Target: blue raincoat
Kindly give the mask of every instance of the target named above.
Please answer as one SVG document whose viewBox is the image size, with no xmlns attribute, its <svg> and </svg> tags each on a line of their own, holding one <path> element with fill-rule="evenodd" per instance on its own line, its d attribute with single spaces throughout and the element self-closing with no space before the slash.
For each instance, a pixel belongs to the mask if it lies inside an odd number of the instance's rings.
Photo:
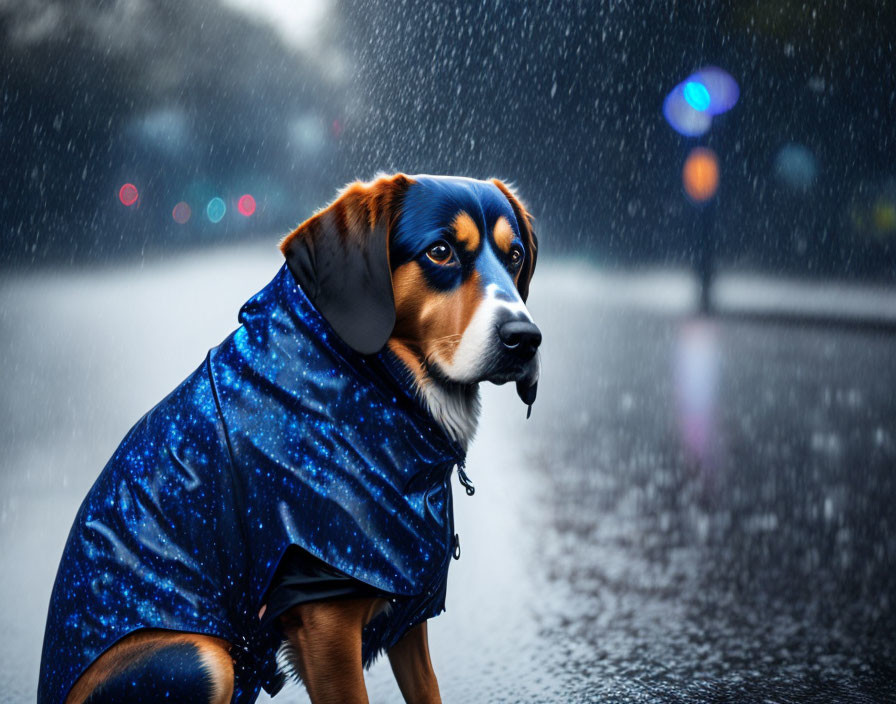
<svg viewBox="0 0 896 704">
<path fill-rule="evenodd" d="M 145 627 L 216 635 L 232 643 L 237 672 L 234 702 L 254 702 L 261 687 L 274 694 L 283 683 L 274 658 L 282 638 L 274 625 L 262 625 L 257 615 L 280 559 L 290 545 L 297 545 L 345 574 L 393 596 L 391 609 L 378 615 L 363 631 L 363 659 L 366 667 L 413 625 L 444 611 L 447 574 L 453 548 L 452 469 L 463 465 L 464 451 L 448 438 L 417 400 L 409 370 L 388 350 L 361 356 L 342 341 L 313 306 L 285 264 L 273 280 L 240 309 L 240 327 L 209 354 L 197 370 L 131 428 L 82 504 L 66 544 L 51 598 L 44 642 L 38 698 L 41 704 L 60 704 L 82 672 L 121 637 Z"/>
</svg>

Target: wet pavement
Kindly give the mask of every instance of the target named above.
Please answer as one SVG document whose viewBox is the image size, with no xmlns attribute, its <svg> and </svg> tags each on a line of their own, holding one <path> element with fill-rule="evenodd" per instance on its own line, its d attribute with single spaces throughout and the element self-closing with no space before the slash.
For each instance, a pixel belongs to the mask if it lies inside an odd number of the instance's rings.
<svg viewBox="0 0 896 704">
<path fill-rule="evenodd" d="M 478 492 L 468 498 L 456 484 L 456 518 L 463 554 L 450 573 L 447 611 L 431 624 L 432 654 L 445 702 L 896 701 L 896 377 L 896 336 L 883 329 L 783 323 L 739 318 L 693 319 L 685 313 L 694 297 L 688 278 L 674 274 L 625 276 L 598 274 L 580 265 L 541 265 L 532 287 L 531 308 L 544 333 L 542 381 L 530 421 L 511 386 L 486 388 L 483 420 L 467 466 Z M 275 249 L 252 246 L 197 255 L 166 264 L 6 278 L 0 286 L 0 368 L 4 393 L 0 407 L 0 679 L 4 701 L 33 701 L 46 608 L 59 555 L 80 500 L 129 427 L 201 362 L 206 351 L 234 328 L 239 304 L 271 279 L 280 263 Z M 367 675 L 371 702 L 401 702 L 386 660 L 378 661 Z M 273 701 L 308 702 L 302 689 L 291 686 Z M 882 311 L 893 299 L 872 297 Z"/>
</svg>

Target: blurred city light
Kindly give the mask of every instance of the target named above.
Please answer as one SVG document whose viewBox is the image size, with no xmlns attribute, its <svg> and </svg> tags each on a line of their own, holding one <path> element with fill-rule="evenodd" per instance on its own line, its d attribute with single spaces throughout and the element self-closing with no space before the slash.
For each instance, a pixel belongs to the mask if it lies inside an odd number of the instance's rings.
<svg viewBox="0 0 896 704">
<path fill-rule="evenodd" d="M 697 81 L 687 81 L 684 86 L 683 91 L 683 96 L 687 103 L 696 110 L 703 112 L 708 109 L 710 105 L 710 96 L 708 91 L 704 85 Z"/>
<path fill-rule="evenodd" d="M 126 183 L 119 189 L 119 201 L 126 206 L 131 206 L 138 200 L 139 194 L 136 186 L 130 183 Z"/>
<path fill-rule="evenodd" d="M 186 202 L 182 201 L 175 205 L 172 212 L 172 216 L 175 221 L 180 224 L 185 224 L 191 218 L 191 208 Z"/>
<path fill-rule="evenodd" d="M 708 66 L 698 70 L 671 90 L 663 103 L 663 114 L 670 126 L 684 136 L 701 136 L 709 130 L 713 116 L 721 114 L 731 109 L 739 100 L 739 88 L 735 80 L 725 70 L 712 66 Z"/>
<path fill-rule="evenodd" d="M 308 112 L 294 118 L 288 125 L 288 133 L 291 144 L 306 156 L 311 156 L 320 152 L 326 144 L 327 134 L 325 124 L 318 115 Z"/>
<path fill-rule="evenodd" d="M 682 173 L 682 180 L 685 191 L 692 200 L 699 203 L 706 202 L 714 196 L 717 190 L 719 182 L 719 172 L 717 155 L 710 148 L 696 147 L 689 154 L 685 162 Z"/>
<path fill-rule="evenodd" d="M 152 149 L 161 151 L 170 156 L 178 156 L 188 149 L 192 139 L 188 116 L 185 111 L 179 108 L 167 107 L 161 107 L 150 111 L 134 119 L 128 129 L 129 134 L 144 145 Z"/>
<path fill-rule="evenodd" d="M 683 448 L 691 460 L 698 462 L 707 469 L 713 469 L 717 459 L 715 455 L 717 436 L 715 424 L 721 355 L 715 325 L 703 322 L 693 322 L 685 325 L 680 329 L 676 347 L 675 366 L 675 380 L 679 426 Z"/>
<path fill-rule="evenodd" d="M 226 212 L 226 205 L 223 199 L 219 197 L 214 197 L 209 202 L 206 209 L 208 219 L 213 223 L 217 223 L 222 220 Z"/>
<path fill-rule="evenodd" d="M 881 196 L 875 203 L 873 211 L 873 218 L 875 228 L 880 235 L 892 235 L 896 230 L 896 203 Z"/>
<path fill-rule="evenodd" d="M 867 241 L 886 247 L 896 235 L 896 180 L 887 180 L 882 183 L 865 183 L 857 189 L 857 193 L 848 213 L 848 219 L 853 233 L 860 236 Z"/>
<path fill-rule="evenodd" d="M 256 209 L 256 202 L 254 198 L 251 194 L 245 194 L 239 198 L 237 208 L 241 215 L 248 217 L 254 214 Z"/>
<path fill-rule="evenodd" d="M 733 108 L 739 98 L 739 88 L 737 83 L 731 75 L 722 69 L 714 66 L 707 66 L 694 73 L 686 82 L 697 83 L 705 88 L 708 99 L 708 103 L 705 109 L 712 115 L 719 115 Z"/>
<path fill-rule="evenodd" d="M 817 170 L 817 161 L 813 153 L 805 145 L 794 143 L 787 143 L 779 150 L 775 159 L 774 169 L 777 177 L 789 187 L 795 190 L 805 192 L 811 188 L 815 181 Z"/>
<path fill-rule="evenodd" d="M 708 112 L 696 110 L 684 97 L 684 85 L 679 83 L 669 94 L 664 102 L 663 109 L 663 114 L 670 126 L 680 134 L 690 137 L 701 136 L 709 130 L 713 118 Z"/>
</svg>

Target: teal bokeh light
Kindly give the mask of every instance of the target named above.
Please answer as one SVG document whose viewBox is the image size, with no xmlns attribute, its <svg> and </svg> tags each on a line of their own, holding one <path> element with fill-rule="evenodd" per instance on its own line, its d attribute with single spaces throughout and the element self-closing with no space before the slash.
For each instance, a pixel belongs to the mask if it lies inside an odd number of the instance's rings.
<svg viewBox="0 0 896 704">
<path fill-rule="evenodd" d="M 226 203 L 219 197 L 215 197 L 209 201 L 206 211 L 208 219 L 213 223 L 217 223 L 222 220 L 226 212 Z"/>
<path fill-rule="evenodd" d="M 701 112 L 705 111 L 710 107 L 711 101 L 711 97 L 707 88 L 701 83 L 697 81 L 687 81 L 684 86 L 683 93 L 685 99 L 688 104 L 696 110 Z"/>
</svg>

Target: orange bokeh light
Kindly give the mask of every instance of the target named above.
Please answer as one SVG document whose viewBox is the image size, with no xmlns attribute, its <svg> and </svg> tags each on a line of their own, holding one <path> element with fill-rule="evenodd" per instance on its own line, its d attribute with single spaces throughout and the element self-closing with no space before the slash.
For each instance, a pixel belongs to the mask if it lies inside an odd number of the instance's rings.
<svg viewBox="0 0 896 704">
<path fill-rule="evenodd" d="M 699 203 L 706 202 L 714 196 L 718 188 L 719 180 L 719 171 L 717 155 L 710 149 L 702 147 L 696 147 L 690 153 L 685 162 L 682 173 L 682 179 L 685 191 L 692 200 Z"/>
</svg>

